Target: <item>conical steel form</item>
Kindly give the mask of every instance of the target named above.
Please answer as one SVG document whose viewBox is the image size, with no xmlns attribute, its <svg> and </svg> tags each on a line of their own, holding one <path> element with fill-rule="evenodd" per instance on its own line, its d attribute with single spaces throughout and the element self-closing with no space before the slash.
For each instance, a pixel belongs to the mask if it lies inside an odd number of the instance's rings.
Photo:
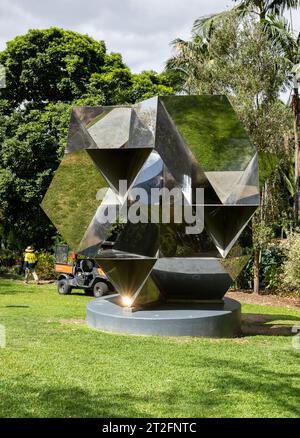
<svg viewBox="0 0 300 438">
<path fill-rule="evenodd" d="M 138 293 L 142 288 L 146 281 L 156 261 L 154 258 L 135 258 L 126 254 L 115 253 L 111 258 L 105 258 L 105 253 L 102 258 L 96 260 L 103 270 L 117 291 L 123 296 L 135 299 Z"/>
<path fill-rule="evenodd" d="M 205 227 L 214 242 L 222 257 L 226 257 L 228 253 L 250 220 L 257 208 L 256 206 L 240 205 L 236 205 L 232 206 L 204 206 Z"/>
<path fill-rule="evenodd" d="M 88 154 L 107 181 L 111 188 L 112 188 L 117 192 L 119 192 L 120 181 L 127 181 L 127 189 L 129 189 L 140 171 L 151 152 L 151 148 L 144 148 L 142 149 L 94 149 L 88 150 Z M 124 193 L 120 193 L 122 195 L 126 195 L 126 190 Z"/>
</svg>

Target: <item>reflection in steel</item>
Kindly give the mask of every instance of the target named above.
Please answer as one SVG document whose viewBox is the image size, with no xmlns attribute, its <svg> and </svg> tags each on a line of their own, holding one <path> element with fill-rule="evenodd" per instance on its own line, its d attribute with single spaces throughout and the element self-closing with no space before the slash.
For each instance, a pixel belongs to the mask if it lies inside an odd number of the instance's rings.
<svg viewBox="0 0 300 438">
<path fill-rule="evenodd" d="M 109 185 L 118 193 L 119 188 L 119 181 L 126 180 L 128 188 L 131 186 L 151 152 L 151 148 L 145 148 L 141 149 L 92 149 L 87 151 L 96 166 L 106 179 Z"/>
<path fill-rule="evenodd" d="M 155 97 L 133 105 L 110 107 L 75 107 L 72 113 L 65 157 L 55 175 L 42 203 L 42 207 L 62 235 L 74 250 L 87 257 L 93 258 L 104 270 L 117 291 L 123 296 L 125 305 L 134 306 L 163 299 L 221 300 L 249 259 L 252 245 L 249 223 L 259 204 L 258 159 L 256 151 L 228 100 L 225 96 L 169 96 L 165 97 Z M 197 189 L 204 188 L 204 231 L 199 234 L 187 235 L 185 222 L 175 223 L 171 214 L 169 223 L 161 223 L 162 200 L 154 202 L 149 195 L 144 201 L 145 207 L 141 213 L 141 218 L 155 205 L 158 210 L 159 223 L 134 223 L 126 221 L 128 209 L 134 202 L 134 192 L 141 187 L 150 195 L 151 189 L 180 189 L 185 202 L 194 209 L 199 205 L 195 194 Z M 111 206 L 116 207 L 117 214 L 113 221 L 103 220 Z M 105 187 L 109 187 L 101 199 L 95 195 Z M 126 190 L 120 191 L 120 180 L 126 181 Z M 175 206 L 170 202 L 170 213 Z"/>
<path fill-rule="evenodd" d="M 144 285 L 156 261 L 156 258 L 140 257 L 113 250 L 107 250 L 102 253 L 101 259 L 99 259 L 99 263 L 115 288 L 122 296 L 130 298 L 131 302 L 132 303 Z"/>
</svg>

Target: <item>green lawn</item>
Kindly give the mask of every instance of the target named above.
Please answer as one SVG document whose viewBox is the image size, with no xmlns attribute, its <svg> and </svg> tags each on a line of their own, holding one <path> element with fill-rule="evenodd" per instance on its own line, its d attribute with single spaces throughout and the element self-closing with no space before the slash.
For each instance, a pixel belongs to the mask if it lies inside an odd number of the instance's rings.
<svg viewBox="0 0 300 438">
<path fill-rule="evenodd" d="M 125 416 L 226 417 L 300 417 L 299 397 L 300 393 L 300 350 L 292 349 L 291 336 L 274 336 L 274 323 L 282 328 L 282 334 L 295 323 L 300 324 L 300 310 L 286 308 L 249 305 L 243 305 L 243 313 L 259 314 L 256 321 L 267 321 L 267 335 L 247 335 L 240 339 L 218 340 L 187 338 L 168 338 L 133 336 L 109 334 L 90 329 L 84 323 L 86 303 L 92 298 L 80 294 L 68 296 L 58 296 L 54 285 L 39 286 L 27 285 L 11 280 L 0 280 L 0 324 L 5 325 L 7 333 L 7 347 L 0 349 L 0 417 L 114 417 Z M 255 323 L 251 331 L 255 331 Z"/>
</svg>

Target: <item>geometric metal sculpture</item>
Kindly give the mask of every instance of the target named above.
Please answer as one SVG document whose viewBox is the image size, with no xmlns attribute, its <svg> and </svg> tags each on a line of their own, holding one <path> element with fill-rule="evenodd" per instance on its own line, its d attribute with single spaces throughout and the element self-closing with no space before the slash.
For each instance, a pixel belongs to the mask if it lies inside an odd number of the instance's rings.
<svg viewBox="0 0 300 438">
<path fill-rule="evenodd" d="M 133 105 L 110 107 L 75 107 L 72 112 L 66 153 L 41 204 L 43 209 L 73 250 L 85 256 L 94 258 L 102 268 L 116 289 L 132 306 L 155 301 L 162 297 L 168 300 L 220 301 L 249 258 L 251 249 L 251 233 L 249 222 L 259 204 L 259 189 L 257 153 L 227 98 L 223 96 L 168 96 L 155 97 Z M 198 234 L 187 234 L 185 222 L 177 223 L 171 215 L 168 224 L 161 221 L 132 223 L 122 219 L 131 203 L 133 191 L 141 187 L 148 193 L 151 189 L 176 188 L 180 190 L 185 201 L 193 210 L 200 206 L 196 196 L 196 189 L 204 189 L 204 195 L 201 205 L 204 210 L 204 231 Z M 157 202 L 146 200 L 144 210 L 157 207 L 159 216 L 164 199 Z M 119 212 L 115 221 L 104 220 L 111 205 Z M 103 244 L 107 241 L 112 241 L 112 248 L 106 250 Z M 125 188 L 120 187 L 121 179 L 128 183 Z M 168 200 L 170 211 L 176 207 Z M 104 195 L 100 189 L 108 188 Z"/>
</svg>

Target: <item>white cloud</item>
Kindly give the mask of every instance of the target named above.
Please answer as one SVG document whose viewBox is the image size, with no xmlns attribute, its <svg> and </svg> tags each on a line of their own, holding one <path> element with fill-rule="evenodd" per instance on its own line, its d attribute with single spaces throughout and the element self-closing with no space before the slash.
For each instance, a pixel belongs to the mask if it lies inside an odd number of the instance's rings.
<svg viewBox="0 0 300 438">
<path fill-rule="evenodd" d="M 96 39 L 103 39 L 106 43 L 109 51 L 120 52 L 123 56 L 124 60 L 133 70 L 138 72 L 144 69 L 153 69 L 160 71 L 171 52 L 169 44 L 176 37 L 188 38 L 194 20 L 200 16 L 221 11 L 233 5 L 232 0 L 168 0 L 54 0 L 50 1 L 32 0 L 0 0 L 0 50 L 4 49 L 6 41 L 25 33 L 31 28 L 47 28 L 53 26 L 61 27 L 88 34 Z M 294 29 L 300 32 L 300 10 L 293 12 Z"/>
<path fill-rule="evenodd" d="M 105 0 L 91 0 L 87 1 L 79 0 L 53 0 L 49 3 L 38 0 L 1 0 L 0 9 L 0 51 L 5 47 L 5 43 L 17 35 L 24 34 L 30 28 L 46 28 L 53 26 L 66 28 L 88 34 L 96 39 L 103 39 L 106 43 L 109 51 L 121 52 L 125 62 L 135 71 L 150 69 L 161 70 L 171 51 L 169 44 L 176 37 L 188 38 L 194 20 L 200 16 L 224 10 L 227 5 L 231 5 L 231 0 L 211 0 L 208 4 L 207 0 Z"/>
</svg>

